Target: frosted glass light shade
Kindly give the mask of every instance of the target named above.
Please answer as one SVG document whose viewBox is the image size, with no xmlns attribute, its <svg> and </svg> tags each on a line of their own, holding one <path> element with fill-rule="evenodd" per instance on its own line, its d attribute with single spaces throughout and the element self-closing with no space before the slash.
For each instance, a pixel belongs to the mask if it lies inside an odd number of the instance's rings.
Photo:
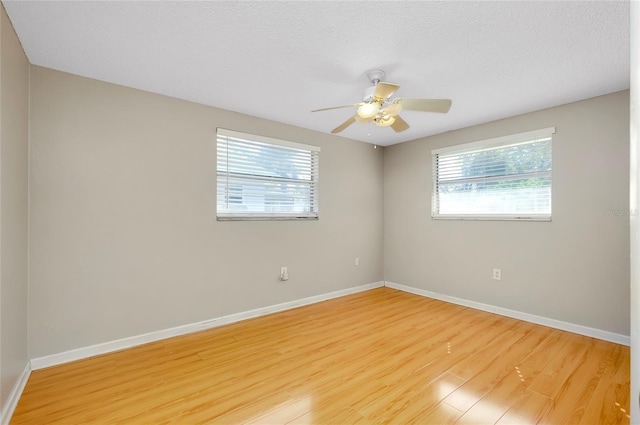
<svg viewBox="0 0 640 425">
<path fill-rule="evenodd" d="M 376 121 L 376 125 L 383 127 L 391 126 L 395 121 L 395 117 L 391 116 L 385 116 L 377 120 Z"/>
<path fill-rule="evenodd" d="M 380 108 L 380 103 L 376 102 L 372 103 L 365 103 L 359 107 L 357 113 L 360 117 L 365 118 L 370 118 L 376 115 L 378 112 Z"/>
</svg>

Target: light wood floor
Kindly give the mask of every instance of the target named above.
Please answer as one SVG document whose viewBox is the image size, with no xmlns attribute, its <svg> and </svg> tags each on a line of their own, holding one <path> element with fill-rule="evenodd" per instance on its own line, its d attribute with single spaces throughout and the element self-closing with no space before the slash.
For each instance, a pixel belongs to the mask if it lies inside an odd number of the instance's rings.
<svg viewBox="0 0 640 425">
<path fill-rule="evenodd" d="M 628 424 L 630 348 L 389 289 L 378 289 L 102 356 L 33 372 L 12 420 L 11 424 L 42 424 L 119 423 L 142 424 L 378 424 Z"/>
</svg>

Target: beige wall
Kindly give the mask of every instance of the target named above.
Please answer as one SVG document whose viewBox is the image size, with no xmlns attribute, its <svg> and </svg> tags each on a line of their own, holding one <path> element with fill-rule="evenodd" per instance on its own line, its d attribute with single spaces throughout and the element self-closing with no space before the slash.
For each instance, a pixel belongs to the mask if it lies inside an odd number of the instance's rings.
<svg viewBox="0 0 640 425">
<path fill-rule="evenodd" d="M 33 66 L 31 74 L 31 141 L 30 296 L 29 353 L 32 358 L 382 280 L 386 280 L 431 291 L 625 335 L 629 335 L 628 112 L 628 92 L 622 92 L 397 145 L 383 150 L 353 141 Z M 553 222 L 510 222 L 436 221 L 430 219 L 430 149 L 500 136 L 555 125 L 554 152 Z M 321 146 L 321 219 L 316 222 L 216 222 L 215 217 L 215 130 L 216 126 Z M 278 280 L 279 266 L 289 266 L 291 280 L 284 284 Z M 503 281 L 490 279 L 493 267 L 502 268 Z M 352 265 L 356 255 L 362 260 L 359 268 Z"/>
<path fill-rule="evenodd" d="M 9 392 L 28 363 L 27 340 L 27 273 L 28 173 L 28 122 L 29 64 L 5 11 L 0 5 L 0 302 L 0 405 L 4 405 Z"/>
<path fill-rule="evenodd" d="M 640 210 L 640 70 L 640 4 L 636 2 L 631 2 L 630 7 L 630 149 L 631 156 L 630 161 L 630 209 L 635 210 Z M 631 237 L 630 245 L 631 261 L 630 307 L 631 318 L 630 322 L 631 332 L 631 368 L 630 379 L 631 383 L 630 400 L 640 399 L 640 353 L 640 220 L 640 216 L 636 214 L 630 217 Z M 630 406 L 631 424 L 640 424 L 640 403 L 631 402 Z"/>
<path fill-rule="evenodd" d="M 144 92 L 33 66 L 31 74 L 30 345 L 30 356 L 34 358 L 122 338 L 383 280 L 382 236 L 383 152 L 371 145 Z M 216 126 L 320 146 L 320 221 L 216 222 L 215 215 L 215 134 Z M 289 282 L 278 281 L 280 265 L 289 267 Z M 360 267 L 353 266 L 355 256 L 360 257 Z"/>
<path fill-rule="evenodd" d="M 625 91 L 396 145 L 386 149 L 384 161 L 385 280 L 443 294 L 629 336 L 629 93 Z M 556 126 L 553 142 L 553 222 L 448 221 L 431 219 L 431 149 L 516 133 Z M 502 281 L 492 280 L 492 268 L 502 268 Z"/>
</svg>

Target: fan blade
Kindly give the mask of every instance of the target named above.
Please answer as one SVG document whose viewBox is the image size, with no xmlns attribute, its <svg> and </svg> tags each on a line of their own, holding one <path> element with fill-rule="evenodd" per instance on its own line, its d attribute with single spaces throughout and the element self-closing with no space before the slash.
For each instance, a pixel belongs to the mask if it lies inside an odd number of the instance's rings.
<svg viewBox="0 0 640 425">
<path fill-rule="evenodd" d="M 332 135 L 340 132 L 344 130 L 352 124 L 356 122 L 356 116 L 352 116 L 347 120 L 343 123 L 331 131 Z"/>
<path fill-rule="evenodd" d="M 399 103 L 394 102 L 382 108 L 381 113 L 383 115 L 396 116 L 400 113 L 403 108 L 403 105 Z"/>
<path fill-rule="evenodd" d="M 376 86 L 373 96 L 380 99 L 386 99 L 392 95 L 400 86 L 392 83 L 383 82 L 379 82 Z"/>
<path fill-rule="evenodd" d="M 396 116 L 393 124 L 391 124 L 391 128 L 396 132 L 401 132 L 406 130 L 410 128 L 409 127 L 408 123 L 399 116 Z"/>
<path fill-rule="evenodd" d="M 402 105 L 405 110 L 430 112 L 447 113 L 451 106 L 452 101 L 449 99 L 408 99 L 402 98 L 400 99 L 396 99 L 393 103 L 398 103 Z"/>
<path fill-rule="evenodd" d="M 333 107 L 323 108 L 310 111 L 313 112 L 317 112 L 330 110 L 337 109 L 352 107 L 358 107 L 362 105 L 364 103 L 356 103 L 358 104 L 345 105 Z"/>
</svg>

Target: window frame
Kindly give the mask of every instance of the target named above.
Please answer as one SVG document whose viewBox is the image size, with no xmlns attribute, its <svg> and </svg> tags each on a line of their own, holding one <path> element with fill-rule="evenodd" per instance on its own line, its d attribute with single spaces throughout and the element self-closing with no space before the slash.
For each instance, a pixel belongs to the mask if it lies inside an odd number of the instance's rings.
<svg viewBox="0 0 640 425">
<path fill-rule="evenodd" d="M 216 217 L 217 221 L 276 220 L 319 220 L 319 187 L 320 147 L 252 134 L 217 127 L 216 132 Z M 225 187 L 226 193 L 230 193 L 229 179 L 230 175 L 228 161 L 226 171 L 221 171 L 218 155 L 222 137 L 229 148 L 229 139 L 241 140 L 245 142 L 272 146 L 277 149 L 281 148 L 309 152 L 309 166 L 310 180 L 304 180 L 305 184 L 309 185 L 309 212 L 294 211 L 282 212 L 256 211 L 232 211 L 227 208 L 221 209 L 219 200 L 221 187 Z M 250 181 L 262 181 L 281 182 L 287 178 L 275 175 L 254 175 L 253 178 L 244 178 Z M 268 197 L 265 196 L 263 207 L 268 208 Z M 291 178 L 291 182 L 302 182 L 303 180 Z M 221 179 L 226 179 L 226 188 L 224 182 L 221 183 Z M 240 190 L 241 195 L 244 190 L 244 186 Z"/>
<path fill-rule="evenodd" d="M 486 150 L 523 144 L 549 139 L 551 161 L 553 157 L 553 134 L 555 134 L 555 127 L 541 129 L 468 143 L 431 150 L 432 160 L 432 173 L 431 218 L 437 220 L 465 220 L 488 221 L 552 221 L 553 169 L 553 161 L 549 171 L 541 174 L 548 174 L 550 180 L 549 191 L 549 214 L 515 213 L 468 213 L 443 214 L 439 213 L 438 171 L 437 167 L 439 155 L 444 155 L 470 153 L 474 151 Z M 507 180 L 518 174 L 505 175 L 502 180 Z"/>
</svg>

